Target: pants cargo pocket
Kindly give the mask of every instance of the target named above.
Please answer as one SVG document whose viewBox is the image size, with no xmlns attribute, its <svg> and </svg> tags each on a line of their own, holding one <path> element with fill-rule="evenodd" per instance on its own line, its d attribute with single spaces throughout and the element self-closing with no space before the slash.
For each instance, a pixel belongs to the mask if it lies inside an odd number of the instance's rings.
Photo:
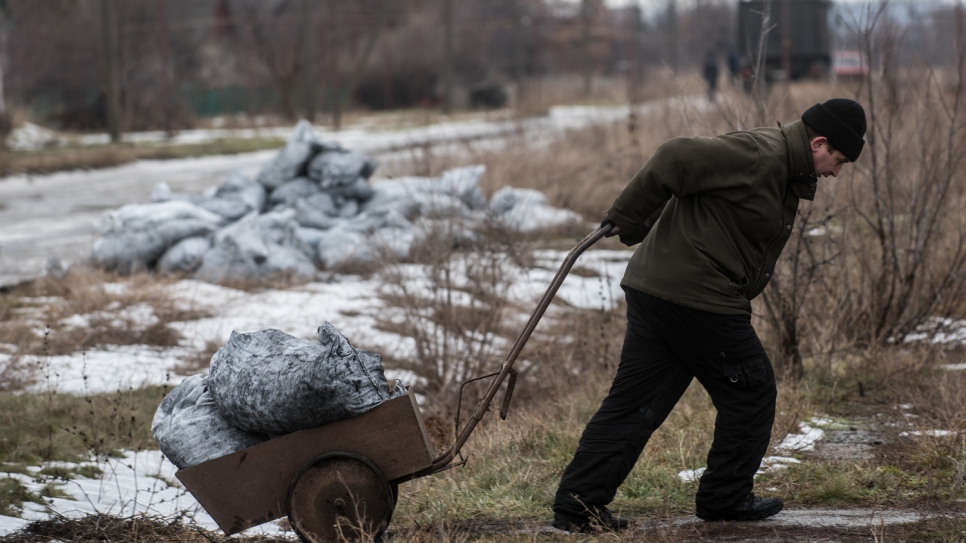
<svg viewBox="0 0 966 543">
<path fill-rule="evenodd" d="M 723 366 L 724 373 L 730 383 L 739 388 L 751 388 L 758 387 L 767 383 L 771 380 L 770 372 L 763 358 L 756 358 L 737 364 L 732 364 Z"/>
</svg>

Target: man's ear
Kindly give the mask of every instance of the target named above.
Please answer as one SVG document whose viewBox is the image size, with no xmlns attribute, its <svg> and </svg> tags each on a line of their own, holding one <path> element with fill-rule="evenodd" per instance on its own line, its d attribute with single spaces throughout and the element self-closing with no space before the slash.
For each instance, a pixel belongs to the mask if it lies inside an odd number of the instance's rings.
<svg viewBox="0 0 966 543">
<path fill-rule="evenodd" d="M 812 151 L 818 151 L 823 145 L 827 145 L 828 141 L 826 137 L 822 136 L 816 136 L 810 140 L 810 146 Z"/>
</svg>

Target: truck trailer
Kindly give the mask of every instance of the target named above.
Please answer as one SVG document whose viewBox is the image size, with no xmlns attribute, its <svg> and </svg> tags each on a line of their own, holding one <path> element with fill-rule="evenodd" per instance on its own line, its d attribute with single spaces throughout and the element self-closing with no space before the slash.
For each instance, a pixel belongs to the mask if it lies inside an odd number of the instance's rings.
<svg viewBox="0 0 966 543">
<path fill-rule="evenodd" d="M 791 80 L 806 78 L 822 78 L 828 75 L 831 61 L 828 18 L 831 2 L 827 0 L 739 0 L 738 11 L 737 37 L 738 49 L 744 63 L 753 70 L 759 69 L 766 81 L 784 80 L 787 70 Z M 760 39 L 764 31 L 765 39 Z"/>
</svg>

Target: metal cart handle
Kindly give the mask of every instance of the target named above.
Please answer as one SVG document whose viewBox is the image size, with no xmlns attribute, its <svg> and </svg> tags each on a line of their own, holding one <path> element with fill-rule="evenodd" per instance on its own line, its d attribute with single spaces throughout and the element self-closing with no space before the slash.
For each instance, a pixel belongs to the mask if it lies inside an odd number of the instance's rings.
<svg viewBox="0 0 966 543">
<path fill-rule="evenodd" d="M 536 309 L 532 314 L 526 326 L 503 363 L 499 372 L 480 401 L 453 445 L 449 450 L 434 460 L 430 467 L 414 476 L 418 477 L 438 472 L 446 468 L 458 454 L 474 429 L 487 411 L 498 390 L 512 369 L 514 363 L 565 279 L 581 254 L 600 239 L 610 233 L 617 234 L 620 228 L 615 224 L 609 224 L 589 234 L 571 250 L 559 268 Z M 512 393 L 509 389 L 507 396 Z"/>
</svg>

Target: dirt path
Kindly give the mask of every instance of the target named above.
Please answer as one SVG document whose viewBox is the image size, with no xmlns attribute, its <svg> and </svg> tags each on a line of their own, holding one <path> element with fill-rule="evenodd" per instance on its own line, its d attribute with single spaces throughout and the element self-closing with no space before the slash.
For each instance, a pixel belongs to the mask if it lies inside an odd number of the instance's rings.
<svg viewBox="0 0 966 543">
<path fill-rule="evenodd" d="M 701 541 L 810 543 L 815 542 L 907 541 L 912 535 L 935 534 L 937 538 L 926 538 L 920 540 L 959 541 L 966 532 L 966 511 L 961 507 L 951 508 L 923 505 L 921 509 L 860 507 L 854 508 L 802 508 L 790 503 L 783 512 L 766 520 L 751 522 L 705 522 L 691 515 L 647 516 L 628 515 L 635 520 L 632 529 L 618 534 L 583 535 L 564 532 L 545 524 L 482 519 L 455 523 L 441 527 L 423 527 L 489 539 L 498 534 L 532 534 L 548 540 L 602 541 Z M 814 449 L 802 453 L 812 462 L 866 462 L 874 460 L 881 447 L 889 447 L 887 436 L 876 428 L 875 421 L 860 418 L 847 425 L 825 431 L 823 438 L 814 445 Z M 412 528 L 398 528 L 400 535 L 409 534 Z"/>
<path fill-rule="evenodd" d="M 532 540 L 583 541 L 702 541 L 753 542 L 853 542 L 906 540 L 909 535 L 930 529 L 955 531 L 963 526 L 966 519 L 962 514 L 905 510 L 851 509 L 825 508 L 787 510 L 769 519 L 753 522 L 704 522 L 692 516 L 682 516 L 671 518 L 637 518 L 633 527 L 624 532 L 595 534 L 571 534 L 546 525 L 515 521 L 479 519 L 449 523 L 439 523 L 418 527 L 390 527 L 389 532 L 401 541 L 417 540 L 416 533 L 425 533 L 440 537 L 445 535 L 451 539 L 460 540 L 457 534 L 463 534 L 472 539 L 500 540 L 499 535 L 528 535 Z"/>
<path fill-rule="evenodd" d="M 275 150 L 228 157 L 223 156 L 169 161 L 141 161 L 119 167 L 93 171 L 68 172 L 42 176 L 19 176 L 0 180 L 0 285 L 13 283 L 42 273 L 49 258 L 56 257 L 67 260 L 77 260 L 87 256 L 95 235 L 94 223 L 103 211 L 129 203 L 149 201 L 152 188 L 158 183 L 166 182 L 176 191 L 200 190 L 221 182 L 234 169 L 252 171 L 275 154 Z"/>
</svg>

